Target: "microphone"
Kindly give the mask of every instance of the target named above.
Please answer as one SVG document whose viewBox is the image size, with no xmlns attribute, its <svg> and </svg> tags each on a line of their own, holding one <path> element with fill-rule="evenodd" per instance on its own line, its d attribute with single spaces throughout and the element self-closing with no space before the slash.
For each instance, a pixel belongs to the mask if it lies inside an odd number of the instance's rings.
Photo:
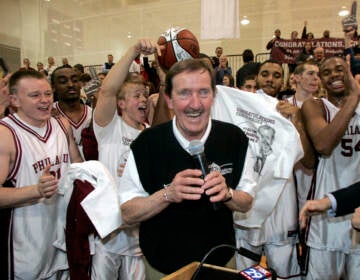
<svg viewBox="0 0 360 280">
<path fill-rule="evenodd" d="M 238 275 L 240 276 L 235 279 L 253 279 L 276 280 L 277 276 L 276 272 L 272 269 L 266 269 L 259 265 L 254 265 L 239 272 Z M 253 252 L 245 248 L 237 248 L 234 246 L 226 244 L 221 244 L 210 249 L 208 253 L 204 257 L 201 261 L 198 267 L 192 276 L 191 280 L 196 280 L 200 272 L 200 271 L 209 255 L 217 249 L 226 247 L 231 249 L 235 251 L 241 255 L 250 259 L 255 262 L 259 263 L 261 259 L 261 255 Z"/>
<path fill-rule="evenodd" d="M 202 178 L 206 178 L 205 177 L 210 171 L 208 167 L 208 164 L 205 156 L 204 149 L 204 144 L 199 140 L 192 140 L 189 145 L 188 148 L 189 153 L 193 156 L 194 160 L 198 163 L 198 166 L 202 172 Z M 211 204 L 213 204 L 213 208 L 214 210 L 218 210 L 221 205 L 217 202 L 215 202 Z"/>
</svg>

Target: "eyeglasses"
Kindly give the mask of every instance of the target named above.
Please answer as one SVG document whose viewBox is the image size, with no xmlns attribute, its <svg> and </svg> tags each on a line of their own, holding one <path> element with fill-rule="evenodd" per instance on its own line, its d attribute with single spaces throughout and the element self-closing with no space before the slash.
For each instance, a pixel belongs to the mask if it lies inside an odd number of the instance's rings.
<svg viewBox="0 0 360 280">
<path fill-rule="evenodd" d="M 343 30 L 344 33 L 348 33 L 353 31 L 355 29 L 352 28 L 350 29 Z"/>
</svg>

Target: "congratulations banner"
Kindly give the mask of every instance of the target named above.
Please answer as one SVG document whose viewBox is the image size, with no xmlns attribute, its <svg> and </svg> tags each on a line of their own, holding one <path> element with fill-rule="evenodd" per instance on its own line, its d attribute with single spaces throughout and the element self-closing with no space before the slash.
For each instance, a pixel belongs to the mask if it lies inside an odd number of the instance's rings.
<svg viewBox="0 0 360 280">
<path fill-rule="evenodd" d="M 282 63 L 295 64 L 296 57 L 302 52 L 306 41 L 308 40 L 297 39 L 293 40 L 287 39 L 277 39 L 274 43 L 271 53 L 272 59 L 273 59 Z M 324 48 L 325 54 L 326 57 L 335 56 L 339 56 L 343 55 L 344 49 L 344 39 L 340 38 L 324 38 L 320 39 L 315 39 L 311 40 L 313 48 L 320 47 Z"/>
</svg>

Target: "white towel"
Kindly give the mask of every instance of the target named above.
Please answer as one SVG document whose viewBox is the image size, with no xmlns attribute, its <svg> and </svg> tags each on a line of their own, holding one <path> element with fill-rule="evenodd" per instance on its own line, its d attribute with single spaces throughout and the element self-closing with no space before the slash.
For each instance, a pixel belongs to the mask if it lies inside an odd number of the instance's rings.
<svg viewBox="0 0 360 280">
<path fill-rule="evenodd" d="M 235 223 L 241 226 L 248 227 L 259 228 L 274 208 L 287 180 L 292 174 L 295 163 L 303 157 L 303 151 L 299 134 L 293 124 L 279 113 L 276 109 L 277 99 L 264 94 L 255 94 L 228 87 L 221 86 L 217 86 L 217 93 L 214 104 L 212 108 L 212 118 L 232 123 L 241 128 L 249 138 L 249 142 L 256 154 L 259 154 L 260 146 L 260 135 L 257 129 L 261 126 L 267 126 L 274 130 L 274 138 L 271 144 L 271 152 L 266 158 L 262 167 L 260 174 L 256 174 L 257 182 L 256 193 L 253 206 L 251 210 L 245 214 L 236 212 L 234 216 Z"/>
<path fill-rule="evenodd" d="M 84 181 L 88 181 L 95 188 L 81 203 L 81 205 L 96 229 L 101 238 L 105 237 L 120 226 L 122 222 L 119 202 L 117 192 L 117 186 L 114 178 L 103 164 L 98 161 L 87 161 L 82 163 L 73 163 L 67 171 L 62 177 L 59 183 L 58 193 L 64 195 L 64 199 L 66 204 L 64 210 L 63 222 L 65 225 L 66 217 L 66 211 L 73 189 L 73 182 L 77 179 Z"/>
</svg>

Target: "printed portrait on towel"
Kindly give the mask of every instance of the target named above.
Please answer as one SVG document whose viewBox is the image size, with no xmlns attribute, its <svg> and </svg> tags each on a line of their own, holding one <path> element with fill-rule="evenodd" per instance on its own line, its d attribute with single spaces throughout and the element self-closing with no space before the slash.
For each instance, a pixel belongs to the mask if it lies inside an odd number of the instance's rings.
<svg viewBox="0 0 360 280">
<path fill-rule="evenodd" d="M 282 130 L 282 125 L 280 124 L 284 117 L 269 114 L 271 104 L 267 104 L 267 96 L 265 96 L 265 104 L 262 104 L 267 107 L 264 111 L 261 107 L 254 106 L 252 109 L 252 105 L 261 105 L 261 100 L 263 103 L 263 96 L 256 96 L 255 101 L 247 98 L 245 102 L 239 101 L 243 98 L 238 99 L 237 95 L 235 98 L 231 103 L 234 107 L 230 110 L 233 110 L 232 119 L 223 118 L 223 115 L 217 115 L 221 120 L 233 123 L 234 124 L 241 128 L 249 139 L 249 144 L 251 151 L 250 157 L 253 157 L 251 162 L 254 173 L 254 178 L 259 182 L 272 180 L 274 168 L 278 162 L 279 157 L 283 152 L 282 143 L 281 139 L 277 139 L 278 135 L 281 135 L 281 132 L 277 133 L 277 130 Z M 220 93 L 217 98 L 222 99 L 224 95 Z M 225 100 L 233 95 L 230 95 L 225 94 Z M 221 110 L 222 113 L 227 110 Z"/>
<path fill-rule="evenodd" d="M 256 160 L 254 167 L 254 171 L 260 174 L 264 166 L 267 157 L 271 156 L 272 152 L 272 145 L 274 140 L 275 134 L 275 129 L 267 125 L 263 125 L 259 127 L 257 131 L 258 135 L 257 145 Z"/>
</svg>

